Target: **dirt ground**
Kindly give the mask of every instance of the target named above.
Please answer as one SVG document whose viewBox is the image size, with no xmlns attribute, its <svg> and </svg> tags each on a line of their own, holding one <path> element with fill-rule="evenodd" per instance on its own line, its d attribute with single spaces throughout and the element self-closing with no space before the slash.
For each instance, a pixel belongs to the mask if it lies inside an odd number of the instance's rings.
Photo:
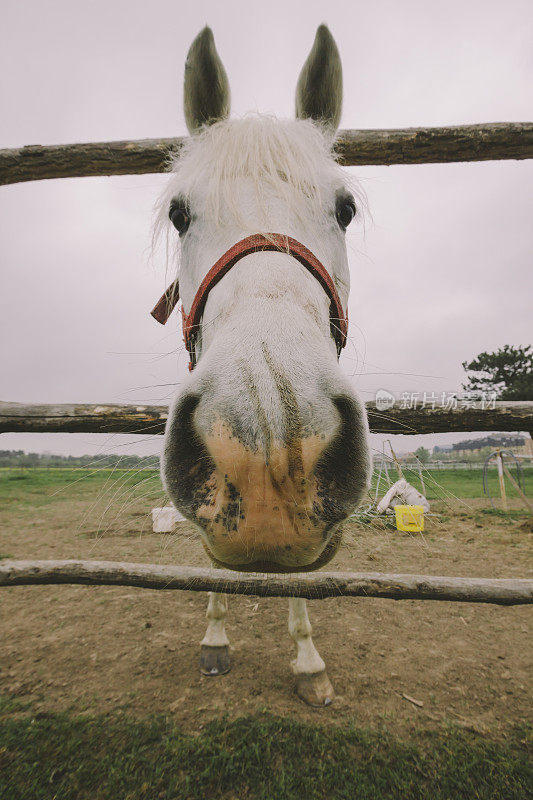
<svg viewBox="0 0 533 800">
<path fill-rule="evenodd" d="M 170 714 L 187 730 L 200 730 L 208 720 L 225 712 L 231 717 L 265 710 L 307 721 L 341 723 L 351 719 L 364 726 L 386 725 L 393 731 L 440 725 L 447 719 L 478 731 L 504 736 L 511 725 L 531 721 L 528 670 L 531 664 L 530 607 L 502 607 L 476 604 L 343 598 L 308 601 L 316 646 L 324 659 L 338 697 L 329 709 L 311 710 L 295 697 L 290 661 L 295 656 L 287 628 L 287 600 L 232 597 L 226 626 L 232 647 L 232 672 L 216 679 L 202 676 L 198 669 L 199 642 L 205 631 L 206 594 L 176 591 L 168 592 L 106 587 L 54 586 L 1 589 L 0 610 L 0 694 L 14 695 L 36 713 L 57 710 L 127 713 L 142 716 L 158 712 Z M 443 515 L 429 518 L 424 535 L 397 533 L 378 524 L 370 527 L 352 523 L 346 526 L 346 542 L 326 569 L 423 573 L 460 576 L 529 577 L 531 572 L 531 517 L 506 518 L 482 513 L 487 501 L 471 500 L 451 505 L 433 504 Z M 147 498 L 132 497 L 111 513 L 112 501 L 95 528 L 83 522 L 94 502 L 102 501 L 101 489 L 82 487 L 78 496 L 58 497 L 43 506 L 9 506 L 1 512 L 0 554 L 14 558 L 81 558 L 209 565 L 194 531 L 182 523 L 173 535 L 152 534 L 148 515 L 152 505 Z"/>
</svg>

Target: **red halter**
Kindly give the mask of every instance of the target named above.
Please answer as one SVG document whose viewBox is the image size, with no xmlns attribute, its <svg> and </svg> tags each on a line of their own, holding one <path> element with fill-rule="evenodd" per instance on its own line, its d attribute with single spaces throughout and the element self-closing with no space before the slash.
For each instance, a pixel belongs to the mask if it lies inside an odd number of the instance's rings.
<svg viewBox="0 0 533 800">
<path fill-rule="evenodd" d="M 238 242 L 223 255 L 208 272 L 197 291 L 188 316 L 182 306 L 182 322 L 185 345 L 190 355 L 189 369 L 192 370 L 196 364 L 195 343 L 209 292 L 239 260 L 250 254 L 263 251 L 277 251 L 286 253 L 297 259 L 319 282 L 330 299 L 330 331 L 336 343 L 338 357 L 346 343 L 348 323 L 347 313 L 343 312 L 339 297 L 332 279 L 327 270 L 311 251 L 298 241 L 286 235 L 274 233 L 266 235 L 254 234 Z M 176 279 L 160 299 L 150 314 L 161 324 L 165 324 L 179 300 L 179 283 Z"/>
</svg>

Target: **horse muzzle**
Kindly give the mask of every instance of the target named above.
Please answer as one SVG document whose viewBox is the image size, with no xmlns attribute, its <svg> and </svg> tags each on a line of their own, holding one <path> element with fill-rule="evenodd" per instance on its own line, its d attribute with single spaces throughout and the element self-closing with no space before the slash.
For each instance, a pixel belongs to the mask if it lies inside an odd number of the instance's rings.
<svg viewBox="0 0 533 800">
<path fill-rule="evenodd" d="M 163 479 L 173 503 L 184 515 L 199 527 L 205 547 L 213 561 L 232 569 L 272 572 L 316 569 L 333 556 L 340 540 L 339 525 L 357 506 L 367 486 L 369 472 L 364 411 L 357 400 L 347 395 L 320 400 L 320 425 L 295 406 L 285 409 L 285 419 L 277 429 L 260 417 L 254 432 L 249 431 L 249 418 L 241 419 L 198 394 L 190 393 L 179 399 L 169 418 L 163 461 Z"/>
</svg>

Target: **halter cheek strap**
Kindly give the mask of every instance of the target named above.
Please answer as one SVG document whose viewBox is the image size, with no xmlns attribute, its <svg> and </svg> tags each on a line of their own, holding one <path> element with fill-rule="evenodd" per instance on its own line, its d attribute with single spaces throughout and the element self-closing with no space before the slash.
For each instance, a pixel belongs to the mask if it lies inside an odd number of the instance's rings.
<svg viewBox="0 0 533 800">
<path fill-rule="evenodd" d="M 254 234 L 239 241 L 223 255 L 211 268 L 202 282 L 194 298 L 189 314 L 187 315 L 182 306 L 182 322 L 185 345 L 190 355 L 189 370 L 193 369 L 196 363 L 195 344 L 208 295 L 210 291 L 239 260 L 250 254 L 263 251 L 285 252 L 300 262 L 319 282 L 330 299 L 330 331 L 336 343 L 338 357 L 346 343 L 348 324 L 347 314 L 343 311 L 337 291 L 330 275 L 323 265 L 309 249 L 295 239 L 281 234 L 273 233 L 268 235 Z M 179 281 L 175 280 L 160 299 L 150 314 L 159 322 L 165 324 L 179 300 Z"/>
</svg>

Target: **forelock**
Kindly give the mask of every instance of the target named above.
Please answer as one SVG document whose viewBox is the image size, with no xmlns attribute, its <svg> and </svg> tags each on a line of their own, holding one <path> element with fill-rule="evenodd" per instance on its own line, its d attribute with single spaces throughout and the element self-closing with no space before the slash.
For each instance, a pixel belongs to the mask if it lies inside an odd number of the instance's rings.
<svg viewBox="0 0 533 800">
<path fill-rule="evenodd" d="M 205 212 L 215 224 L 222 224 L 222 211 L 233 210 L 238 218 L 239 210 L 235 203 L 235 186 L 245 179 L 253 189 L 258 208 L 264 208 L 265 197 L 274 197 L 286 204 L 287 212 L 304 222 L 323 216 L 324 203 L 331 200 L 331 192 L 346 184 L 347 179 L 334 157 L 331 137 L 312 120 L 280 120 L 271 116 L 255 114 L 236 120 L 225 120 L 204 128 L 200 133 L 188 139 L 178 154 L 171 159 L 170 169 L 172 176 L 160 202 L 160 213 L 166 216 L 171 198 L 179 194 L 189 201 L 201 199 Z"/>
</svg>

